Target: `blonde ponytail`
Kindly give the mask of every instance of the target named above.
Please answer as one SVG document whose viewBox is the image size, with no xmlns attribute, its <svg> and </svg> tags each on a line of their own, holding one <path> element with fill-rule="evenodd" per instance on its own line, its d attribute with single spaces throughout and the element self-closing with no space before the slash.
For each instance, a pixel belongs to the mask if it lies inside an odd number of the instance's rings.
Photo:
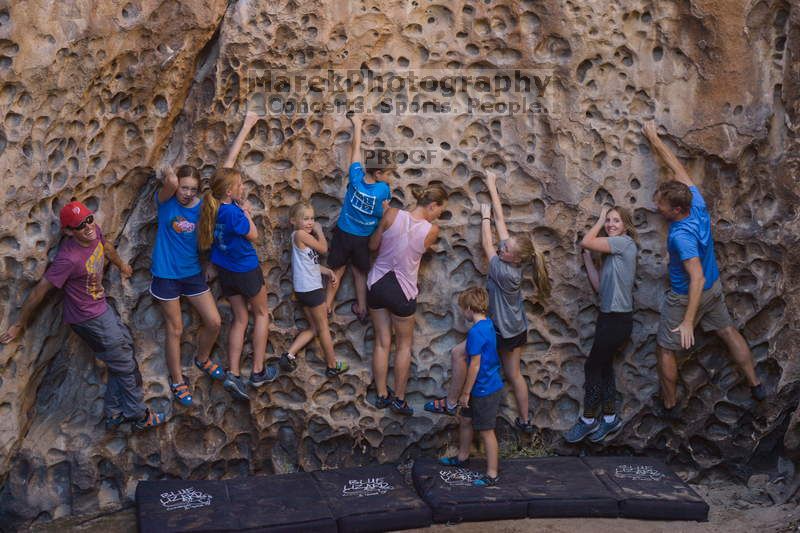
<svg viewBox="0 0 800 533">
<path fill-rule="evenodd" d="M 241 178 L 241 174 L 238 170 L 230 168 L 219 168 L 215 173 L 211 181 L 209 189 L 204 195 L 199 224 L 198 237 L 198 246 L 201 251 L 205 251 L 211 248 L 213 241 L 217 216 L 220 205 L 220 200 L 224 198 L 228 191 L 234 187 Z"/>
<path fill-rule="evenodd" d="M 549 298 L 551 291 L 551 285 L 547 267 L 545 257 L 542 251 L 536 248 L 529 236 L 525 236 L 515 237 L 518 248 L 518 252 L 520 259 L 524 262 L 531 262 L 533 266 L 533 281 L 537 291 L 537 296 L 541 299 Z"/>
</svg>

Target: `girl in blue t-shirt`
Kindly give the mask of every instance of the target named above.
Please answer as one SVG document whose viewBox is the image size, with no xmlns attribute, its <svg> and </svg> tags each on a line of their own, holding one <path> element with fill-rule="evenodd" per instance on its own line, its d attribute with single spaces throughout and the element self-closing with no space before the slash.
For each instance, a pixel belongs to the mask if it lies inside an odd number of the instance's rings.
<svg viewBox="0 0 800 533">
<path fill-rule="evenodd" d="M 162 168 L 163 183 L 155 195 L 158 217 L 158 228 L 152 257 L 150 294 L 158 300 L 164 317 L 166 330 L 165 353 L 170 381 L 170 388 L 175 400 L 185 406 L 191 405 L 193 400 L 189 385 L 183 376 L 180 358 L 180 345 L 183 327 L 180 297 L 185 296 L 201 317 L 201 324 L 198 330 L 197 349 L 194 360 L 196 366 L 214 379 L 223 379 L 224 371 L 209 358 L 220 328 L 220 316 L 213 297 L 202 272 L 197 245 L 197 226 L 200 216 L 201 202 L 197 197 L 199 182 L 199 173 L 193 166 L 183 165 L 175 172 L 169 166 Z"/>
<path fill-rule="evenodd" d="M 268 338 L 269 322 L 266 285 L 254 245 L 258 238 L 258 232 L 248 206 L 244 201 L 242 175 L 237 169 L 223 167 L 216 171 L 203 200 L 198 238 L 200 250 L 211 250 L 211 261 L 216 267 L 223 296 L 227 298 L 232 308 L 233 318 L 228 337 L 229 369 L 225 376 L 224 387 L 236 398 L 249 400 L 245 384 L 240 377 L 240 360 L 249 319 L 248 304 L 253 314 L 252 344 L 253 350 L 253 367 L 249 382 L 253 387 L 259 387 L 277 378 L 277 368 L 265 364 L 265 354 Z M 232 152 L 237 153 L 249 130 L 258 118 L 248 112 L 245 123 L 236 140 Z M 235 156 L 225 160 L 229 166 L 235 162 Z"/>
</svg>

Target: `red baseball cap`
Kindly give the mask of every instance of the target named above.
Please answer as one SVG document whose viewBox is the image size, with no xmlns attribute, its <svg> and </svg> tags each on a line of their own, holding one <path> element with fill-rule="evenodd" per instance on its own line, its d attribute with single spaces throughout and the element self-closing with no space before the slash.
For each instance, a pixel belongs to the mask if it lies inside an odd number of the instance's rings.
<svg viewBox="0 0 800 533">
<path fill-rule="evenodd" d="M 87 216 L 94 214 L 85 205 L 77 201 L 73 201 L 63 207 L 60 212 L 60 222 L 62 229 L 76 227 L 81 224 Z"/>
</svg>

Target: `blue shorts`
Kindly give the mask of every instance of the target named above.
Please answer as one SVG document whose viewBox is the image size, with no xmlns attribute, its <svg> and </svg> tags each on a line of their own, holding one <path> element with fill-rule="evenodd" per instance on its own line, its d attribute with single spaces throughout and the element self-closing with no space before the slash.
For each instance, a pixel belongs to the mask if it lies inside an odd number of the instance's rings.
<svg viewBox="0 0 800 533">
<path fill-rule="evenodd" d="M 175 300 L 183 296 L 191 297 L 200 295 L 210 290 L 205 280 L 203 273 L 201 272 L 193 276 L 179 279 L 170 279 L 153 276 L 149 290 L 152 296 L 159 300 L 166 301 Z"/>
</svg>

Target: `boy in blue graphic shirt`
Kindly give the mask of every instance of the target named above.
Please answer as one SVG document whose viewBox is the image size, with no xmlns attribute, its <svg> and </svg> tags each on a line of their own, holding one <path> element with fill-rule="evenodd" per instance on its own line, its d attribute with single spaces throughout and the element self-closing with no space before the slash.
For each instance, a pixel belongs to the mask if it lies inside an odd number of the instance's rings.
<svg viewBox="0 0 800 533">
<path fill-rule="evenodd" d="M 474 429 L 480 433 L 486 452 L 487 468 L 485 476 L 474 481 L 473 485 L 481 487 L 495 485 L 498 480 L 498 444 L 494 430 L 502 396 L 503 382 L 501 374 L 501 365 L 496 344 L 496 334 L 494 324 L 487 316 L 489 304 L 488 292 L 483 287 L 471 287 L 459 295 L 458 304 L 465 316 L 473 325 L 468 332 L 466 342 L 466 354 L 468 365 L 467 376 L 459 400 L 461 408 L 459 415 L 459 451 L 457 456 L 440 458 L 440 463 L 449 466 L 462 466 L 467 465 Z"/>
<path fill-rule="evenodd" d="M 336 273 L 336 278 L 340 280 L 345 268 L 349 263 L 353 275 L 357 302 L 350 308 L 363 324 L 367 316 L 366 293 L 366 276 L 370 267 L 368 241 L 383 216 L 384 204 L 392 197 L 388 184 L 380 180 L 391 174 L 391 168 L 367 165 L 366 169 L 362 164 L 360 152 L 362 120 L 361 115 L 354 115 L 350 118 L 354 126 L 353 142 L 351 147 L 348 186 L 336 227 L 334 228 L 328 260 L 328 267 Z M 339 286 L 328 285 L 326 301 L 328 312 L 332 311 L 335 297 Z"/>
</svg>

